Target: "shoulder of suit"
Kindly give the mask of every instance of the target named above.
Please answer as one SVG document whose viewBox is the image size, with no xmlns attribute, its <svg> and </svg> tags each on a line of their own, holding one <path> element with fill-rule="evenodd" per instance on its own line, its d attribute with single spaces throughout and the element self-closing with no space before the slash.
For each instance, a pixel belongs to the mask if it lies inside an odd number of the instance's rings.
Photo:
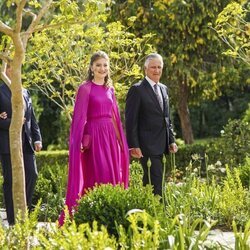
<svg viewBox="0 0 250 250">
<path fill-rule="evenodd" d="M 140 80 L 140 81 L 136 83 L 133 85 L 132 86 L 136 87 L 140 87 L 144 81 L 145 80 Z"/>
</svg>

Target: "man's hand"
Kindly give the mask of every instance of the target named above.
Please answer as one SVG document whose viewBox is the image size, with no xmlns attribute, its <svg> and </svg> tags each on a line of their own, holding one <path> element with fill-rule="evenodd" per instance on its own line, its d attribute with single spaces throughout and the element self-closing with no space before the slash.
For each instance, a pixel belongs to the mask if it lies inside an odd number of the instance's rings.
<svg viewBox="0 0 250 250">
<path fill-rule="evenodd" d="M 0 112 L 0 119 L 7 119 L 7 113 L 6 112 L 2 112 L 1 114 Z M 23 121 L 23 125 L 25 123 L 26 119 L 24 116 Z"/>
<path fill-rule="evenodd" d="M 176 153 L 178 150 L 178 146 L 174 143 L 173 143 L 169 145 L 169 152 L 172 153 Z"/>
<path fill-rule="evenodd" d="M 135 158 L 139 158 L 138 159 L 143 157 L 142 153 L 140 148 L 131 148 L 130 151 L 131 156 Z"/>
<path fill-rule="evenodd" d="M 39 141 L 38 141 L 34 143 L 35 149 L 36 153 L 37 152 L 41 151 L 42 147 L 42 143 Z"/>
<path fill-rule="evenodd" d="M 6 119 L 7 117 L 7 113 L 6 112 L 2 112 L 1 114 L 0 112 L 0 118 L 2 119 Z"/>
</svg>

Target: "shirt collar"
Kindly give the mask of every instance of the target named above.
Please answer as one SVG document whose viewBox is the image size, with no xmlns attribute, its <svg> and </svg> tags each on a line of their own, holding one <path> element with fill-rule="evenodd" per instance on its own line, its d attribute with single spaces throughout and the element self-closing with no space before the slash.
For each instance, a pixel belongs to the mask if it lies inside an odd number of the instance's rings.
<svg viewBox="0 0 250 250">
<path fill-rule="evenodd" d="M 145 79 L 148 81 L 152 88 L 153 88 L 155 84 L 158 84 L 152 80 L 147 76 L 145 76 Z"/>
</svg>

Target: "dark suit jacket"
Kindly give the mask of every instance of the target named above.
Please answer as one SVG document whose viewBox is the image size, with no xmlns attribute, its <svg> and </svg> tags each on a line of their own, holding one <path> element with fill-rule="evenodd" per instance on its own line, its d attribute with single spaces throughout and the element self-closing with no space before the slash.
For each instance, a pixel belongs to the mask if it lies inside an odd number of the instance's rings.
<svg viewBox="0 0 250 250">
<path fill-rule="evenodd" d="M 164 110 L 162 111 L 156 96 L 151 86 L 147 80 L 143 79 L 142 81 L 132 86 L 127 94 L 125 115 L 126 121 L 126 131 L 129 148 L 141 148 L 143 155 L 159 155 L 164 153 L 168 153 L 168 146 L 175 141 L 171 122 L 169 112 L 169 100 L 167 87 L 159 82 L 159 85 L 163 99 L 164 106 Z"/>
<path fill-rule="evenodd" d="M 10 154 L 9 135 L 9 129 L 11 121 L 12 114 L 11 101 L 11 92 L 6 84 L 0 84 L 0 113 L 5 112 L 7 113 L 7 119 L 0 119 L 0 154 Z M 42 141 L 40 131 L 34 113 L 30 96 L 27 90 L 23 88 L 23 96 L 26 104 L 25 115 L 26 120 L 23 126 L 22 134 L 23 148 L 27 149 L 27 148 L 31 149 L 31 152 L 34 152 L 34 148 L 33 143 L 36 141 Z"/>
</svg>

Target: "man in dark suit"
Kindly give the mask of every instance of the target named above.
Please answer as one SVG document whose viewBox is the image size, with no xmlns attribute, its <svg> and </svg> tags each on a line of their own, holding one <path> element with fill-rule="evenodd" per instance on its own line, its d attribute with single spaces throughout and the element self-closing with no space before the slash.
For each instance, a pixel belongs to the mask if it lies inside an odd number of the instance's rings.
<svg viewBox="0 0 250 250">
<path fill-rule="evenodd" d="M 163 65 L 163 61 L 162 56 L 156 53 L 152 53 L 146 57 L 144 66 L 146 77 L 140 82 L 132 86 L 129 90 L 127 96 L 125 114 L 127 139 L 131 154 L 134 158 L 139 158 L 143 169 L 143 186 L 150 183 L 147 164 L 149 159 L 151 161 L 150 174 L 151 183 L 153 187 L 154 194 L 162 195 L 163 163 L 163 154 L 171 152 L 173 153 L 177 152 L 177 146 L 175 143 L 174 135 L 170 118 L 169 103 L 168 91 L 167 87 L 159 82 L 162 73 Z"/>
<path fill-rule="evenodd" d="M 11 121 L 12 114 L 11 101 L 11 92 L 9 88 L 6 84 L 2 83 L 0 86 L 0 156 L 4 181 L 3 185 L 4 197 L 8 222 L 11 226 L 15 222 L 14 217 L 14 213 L 12 191 L 12 173 L 10 152 L 9 129 Z M 25 174 L 26 194 L 27 205 L 30 209 L 32 201 L 32 197 L 37 177 L 37 171 L 34 151 L 40 151 L 42 147 L 42 141 L 40 131 L 34 113 L 32 105 L 31 99 L 27 90 L 23 88 L 23 96 L 25 105 L 25 113 L 23 126 L 22 133 L 23 155 Z M 11 69 L 8 67 L 6 73 L 8 77 L 11 72 Z"/>
</svg>

